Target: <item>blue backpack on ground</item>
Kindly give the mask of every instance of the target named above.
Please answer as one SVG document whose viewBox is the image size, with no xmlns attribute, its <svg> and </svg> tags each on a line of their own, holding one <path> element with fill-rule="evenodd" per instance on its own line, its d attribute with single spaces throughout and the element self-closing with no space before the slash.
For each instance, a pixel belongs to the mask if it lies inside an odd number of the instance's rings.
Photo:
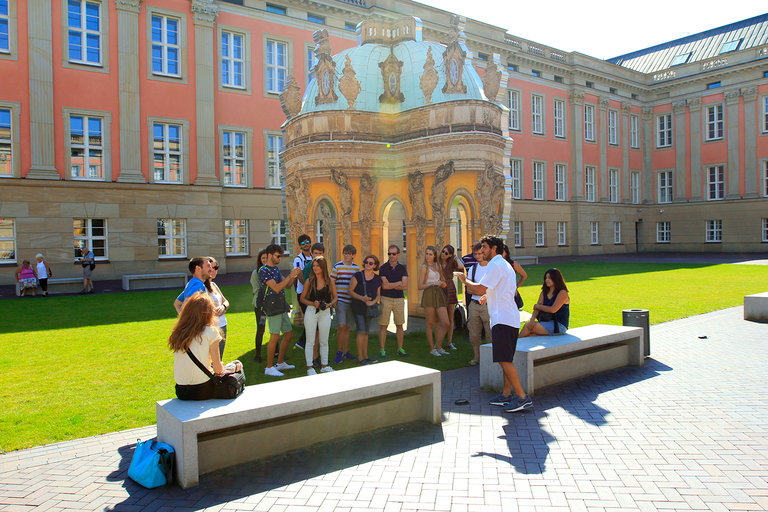
<svg viewBox="0 0 768 512">
<path fill-rule="evenodd" d="M 129 477 L 139 484 L 147 488 L 153 488 L 172 483 L 174 478 L 174 467 L 175 455 L 174 448 L 167 444 L 152 440 L 143 441 L 138 440 L 128 473 Z"/>
</svg>

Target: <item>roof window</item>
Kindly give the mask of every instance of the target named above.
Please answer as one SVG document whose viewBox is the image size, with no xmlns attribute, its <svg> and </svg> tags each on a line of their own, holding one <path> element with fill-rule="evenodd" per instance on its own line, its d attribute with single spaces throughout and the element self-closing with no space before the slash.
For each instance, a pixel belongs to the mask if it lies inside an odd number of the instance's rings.
<svg viewBox="0 0 768 512">
<path fill-rule="evenodd" d="M 691 55 L 691 52 L 686 52 L 688 53 L 678 55 L 674 58 L 671 64 L 671 66 L 675 66 L 680 65 L 687 63 Z"/>
<path fill-rule="evenodd" d="M 721 54 L 730 52 L 735 51 L 739 48 L 742 38 L 730 41 L 723 43 L 720 52 Z"/>
</svg>

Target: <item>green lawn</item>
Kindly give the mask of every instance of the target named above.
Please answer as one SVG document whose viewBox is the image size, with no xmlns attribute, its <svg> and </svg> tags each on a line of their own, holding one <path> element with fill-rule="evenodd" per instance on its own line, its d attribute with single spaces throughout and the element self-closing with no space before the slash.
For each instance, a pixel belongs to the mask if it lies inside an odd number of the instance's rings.
<svg viewBox="0 0 768 512">
<path fill-rule="evenodd" d="M 165 344 L 176 314 L 172 306 L 177 290 L 99 295 L 12 299 L 2 301 L 5 321 L 0 327 L 0 395 L 4 409 L 0 419 L 0 452 L 152 424 L 155 420 L 155 400 L 173 397 L 172 354 Z M 743 295 L 766 291 L 768 267 L 740 265 L 689 265 L 618 263 L 574 263 L 559 265 L 571 291 L 571 327 L 598 323 L 621 324 L 621 309 L 648 308 L 652 324 L 742 304 Z M 227 316 L 229 337 L 224 360 L 243 360 L 249 385 L 266 381 L 262 366 L 253 364 L 255 331 L 250 286 L 246 284 L 223 289 L 232 306 Z M 465 366 L 473 354 L 464 335 L 454 336 L 459 350 L 448 357 L 429 357 L 423 334 L 410 334 L 406 339 L 407 361 L 441 370 Z M 545 266 L 525 267 L 530 277 L 521 290 L 527 309 L 537 300 Z M 288 360 L 298 366 L 284 378 L 304 376 L 302 352 L 291 349 Z M 371 335 L 369 355 L 378 354 L 378 338 Z M 395 348 L 394 337 L 390 335 L 387 348 L 391 355 Z M 335 333 L 331 333 L 331 358 L 336 350 Z M 348 362 L 335 367 L 339 369 L 351 366 Z M 354 331 L 350 345 L 354 348 Z"/>
</svg>

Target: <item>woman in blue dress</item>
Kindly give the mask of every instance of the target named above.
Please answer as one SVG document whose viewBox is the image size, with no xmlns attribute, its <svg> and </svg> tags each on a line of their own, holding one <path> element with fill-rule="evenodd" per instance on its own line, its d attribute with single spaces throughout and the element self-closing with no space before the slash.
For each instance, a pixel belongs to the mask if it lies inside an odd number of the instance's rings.
<svg viewBox="0 0 768 512">
<path fill-rule="evenodd" d="M 558 269 L 553 268 L 546 271 L 542 288 L 538 301 L 534 306 L 534 310 L 531 318 L 521 330 L 518 337 L 556 335 L 566 333 L 569 323 L 569 308 L 570 300 L 567 288 L 561 273 Z"/>
</svg>

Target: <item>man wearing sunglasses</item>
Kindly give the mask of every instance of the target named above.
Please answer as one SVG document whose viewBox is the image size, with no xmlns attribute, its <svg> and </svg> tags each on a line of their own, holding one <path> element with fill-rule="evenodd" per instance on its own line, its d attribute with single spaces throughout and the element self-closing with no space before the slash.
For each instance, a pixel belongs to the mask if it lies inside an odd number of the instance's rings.
<svg viewBox="0 0 768 512">
<path fill-rule="evenodd" d="M 293 265 L 294 268 L 299 268 L 303 274 L 303 272 L 308 263 L 311 263 L 312 259 L 311 248 L 311 239 L 306 233 L 299 236 L 298 241 L 301 251 L 294 260 Z M 296 343 L 296 348 L 304 350 L 306 339 L 306 334 L 303 330 L 299 339 Z M 303 280 L 299 279 L 296 282 L 296 296 L 299 297 L 303 290 Z M 305 305 L 298 301 L 303 315 L 306 309 Z"/>
<path fill-rule="evenodd" d="M 381 314 L 379 318 L 379 324 L 380 360 L 387 358 L 385 348 L 387 333 L 387 329 L 391 315 L 394 315 L 394 322 L 396 327 L 397 353 L 398 357 L 409 357 L 403 348 L 405 315 L 405 305 L 404 292 L 407 288 L 408 276 L 406 267 L 398 262 L 400 251 L 398 245 L 391 245 L 388 249 L 388 262 L 382 265 L 379 270 L 379 274 L 382 279 L 381 306 Z"/>
<path fill-rule="evenodd" d="M 196 257 L 189 260 L 188 268 L 193 277 L 187 283 L 184 289 L 174 302 L 174 307 L 180 315 L 182 306 L 186 298 L 198 292 L 208 293 L 203 282 L 210 277 L 210 272 L 211 268 L 209 258 Z"/>
</svg>

